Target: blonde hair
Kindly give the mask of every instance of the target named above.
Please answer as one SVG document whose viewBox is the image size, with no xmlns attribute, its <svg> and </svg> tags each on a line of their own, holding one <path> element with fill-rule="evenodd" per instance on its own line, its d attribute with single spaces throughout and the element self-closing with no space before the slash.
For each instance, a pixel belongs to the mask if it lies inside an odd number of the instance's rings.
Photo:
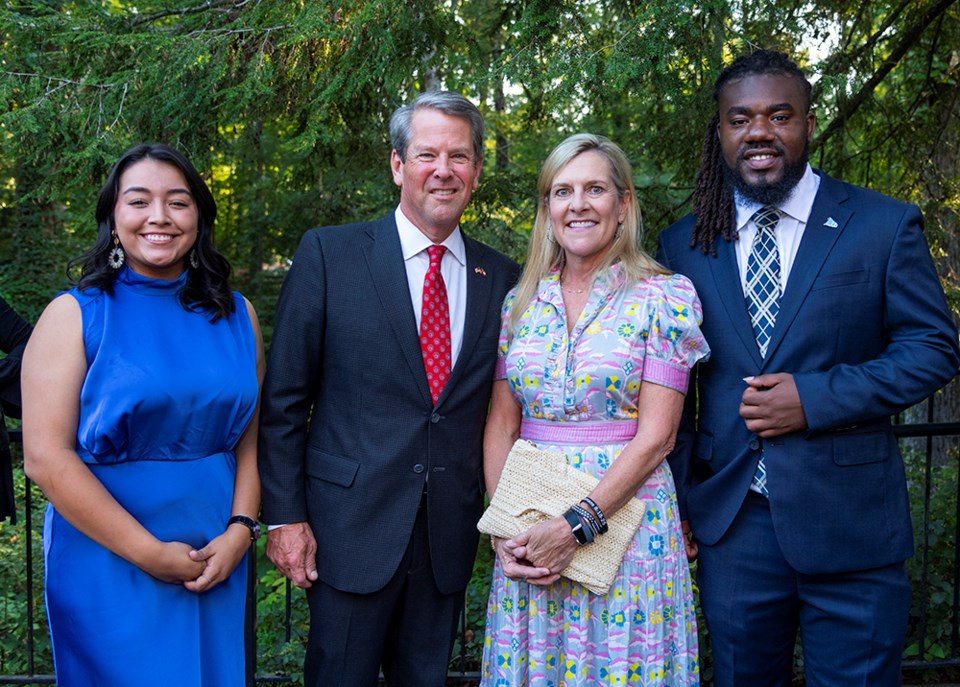
<svg viewBox="0 0 960 687">
<path fill-rule="evenodd" d="M 624 153 L 615 143 L 600 135 L 581 133 L 569 137 L 555 147 L 543 163 L 538 180 L 538 203 L 536 219 L 531 234 L 526 263 L 516 291 L 508 322 L 508 331 L 511 337 L 520 317 L 536 294 L 539 283 L 550 271 L 563 265 L 564 257 L 563 249 L 549 235 L 549 201 L 552 184 L 558 173 L 575 158 L 584 152 L 595 152 L 607 159 L 611 178 L 620 199 L 627 198 L 627 213 L 604 260 L 596 270 L 601 272 L 619 261 L 626 283 L 634 283 L 656 274 L 665 274 L 669 272 L 642 249 L 642 221 L 632 177 L 632 168 Z"/>
</svg>

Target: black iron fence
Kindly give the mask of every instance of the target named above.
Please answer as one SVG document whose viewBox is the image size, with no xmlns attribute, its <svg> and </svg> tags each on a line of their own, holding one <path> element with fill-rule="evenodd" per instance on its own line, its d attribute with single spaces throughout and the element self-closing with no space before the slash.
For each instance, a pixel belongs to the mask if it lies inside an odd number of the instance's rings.
<svg viewBox="0 0 960 687">
<path fill-rule="evenodd" d="M 917 409 L 911 414 L 911 421 L 895 426 L 907 466 L 917 544 L 916 554 L 909 564 L 914 588 L 914 599 L 903 669 L 905 675 L 922 671 L 946 671 L 960 669 L 960 586 L 954 572 L 960 568 L 960 478 L 960 422 L 933 422 L 936 396 L 918 408 L 927 421 L 916 423 Z M 246 638 L 249 658 L 246 683 L 251 687 L 263 684 L 293 684 L 301 658 L 305 627 L 304 600 L 264 561 L 261 548 L 258 556 L 250 556 L 251 573 Z M 37 560 L 36 497 L 26 483 L 24 521 L 18 529 L 25 575 L 24 593 L 14 600 L 9 593 L 0 594 L 0 616 L 12 612 L 25 619 L 15 646 L 20 674 L 12 674 L 0 663 L 0 685 L 40 685 L 56 683 L 50 666 L 42 599 L 37 599 L 41 566 Z M 457 653 L 452 662 L 447 684 L 475 684 L 479 679 L 476 634 L 483 630 L 476 626 L 478 611 L 474 607 L 469 623 L 465 607 Z M 274 646 L 264 646 L 255 629 L 257 625 L 274 627 L 271 642 Z M 20 432 L 13 431 L 10 439 L 20 442 Z M 286 653 L 286 664 L 275 655 Z M 289 670 L 276 669 L 277 665 L 293 667 Z M 9 642 L 0 651 L 10 652 Z M 10 604 L 19 605 L 11 612 Z"/>
</svg>

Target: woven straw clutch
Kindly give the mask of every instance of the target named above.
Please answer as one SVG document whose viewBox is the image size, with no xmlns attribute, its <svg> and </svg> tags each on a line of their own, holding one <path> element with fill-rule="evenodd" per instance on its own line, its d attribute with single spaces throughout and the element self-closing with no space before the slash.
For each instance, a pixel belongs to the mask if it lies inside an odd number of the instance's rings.
<svg viewBox="0 0 960 687">
<path fill-rule="evenodd" d="M 590 493 L 598 483 L 597 479 L 568 465 L 564 454 L 544 452 L 525 440 L 517 440 L 509 453 L 491 503 L 477 524 L 480 532 L 503 538 L 510 538 L 549 518 L 560 516 Z M 597 537 L 593 543 L 578 548 L 570 564 L 562 572 L 563 576 L 580 583 L 592 592 L 602 596 L 608 592 L 633 537 L 643 518 L 645 507 L 639 499 L 633 498 L 612 516 L 607 517 L 609 531 Z"/>
</svg>

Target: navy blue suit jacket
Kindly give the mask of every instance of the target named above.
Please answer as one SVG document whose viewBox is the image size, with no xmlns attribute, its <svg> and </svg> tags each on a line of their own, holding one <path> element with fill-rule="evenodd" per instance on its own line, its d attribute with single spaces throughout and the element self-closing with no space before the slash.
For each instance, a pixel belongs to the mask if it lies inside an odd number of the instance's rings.
<svg viewBox="0 0 960 687">
<path fill-rule="evenodd" d="M 304 235 L 280 294 L 262 397 L 259 462 L 262 481 L 264 522 L 275 524 L 308 521 L 318 543 L 317 563 L 320 580 L 344 592 L 369 593 L 384 587 L 397 569 L 410 538 L 425 482 L 429 478 L 428 503 L 429 539 L 436 583 L 443 594 L 463 590 L 470 577 L 478 539 L 476 524 L 483 509 L 482 437 L 494 372 L 503 298 L 518 276 L 518 265 L 500 253 L 465 236 L 467 281 L 466 314 L 461 351 L 438 403 L 434 407 L 427 382 L 394 214 L 375 222 L 314 229 Z"/>
<path fill-rule="evenodd" d="M 721 539 L 743 503 L 760 455 L 760 438 L 748 431 L 738 412 L 745 376 L 780 372 L 793 373 L 809 429 L 763 441 L 772 521 L 784 556 L 797 571 L 814 574 L 873 568 L 904 560 L 912 554 L 913 544 L 903 464 L 889 417 L 927 397 L 958 373 L 957 333 L 922 232 L 922 217 L 918 208 L 817 172 L 822 180 L 788 282 L 765 360 L 758 351 L 744 299 L 733 242 L 718 241 L 716 257 L 689 246 L 694 219 L 690 214 L 661 234 L 659 257 L 667 267 L 692 279 L 704 308 L 703 331 L 712 351 L 710 360 L 698 366 L 672 464 L 676 473 L 683 509 L 698 540 L 713 545 Z"/>
</svg>

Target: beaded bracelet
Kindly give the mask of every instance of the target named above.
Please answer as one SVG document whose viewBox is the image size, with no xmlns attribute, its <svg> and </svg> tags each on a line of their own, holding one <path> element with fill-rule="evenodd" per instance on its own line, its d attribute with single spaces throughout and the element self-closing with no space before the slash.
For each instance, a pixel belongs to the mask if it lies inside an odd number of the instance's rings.
<svg viewBox="0 0 960 687">
<path fill-rule="evenodd" d="M 599 523 L 599 534 L 605 534 L 608 530 L 608 523 L 602 511 L 596 502 L 588 496 L 581 500 L 581 503 L 585 503 L 595 514 Z"/>
</svg>

